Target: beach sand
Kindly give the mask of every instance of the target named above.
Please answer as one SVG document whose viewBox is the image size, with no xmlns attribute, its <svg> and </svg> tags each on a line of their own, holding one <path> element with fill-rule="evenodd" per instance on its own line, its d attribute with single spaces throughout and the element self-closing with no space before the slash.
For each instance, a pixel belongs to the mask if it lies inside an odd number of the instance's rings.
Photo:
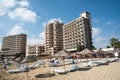
<svg viewBox="0 0 120 80">
<path fill-rule="evenodd" d="M 85 68 L 83 67 L 83 63 L 76 64 L 78 65 L 80 69 L 77 71 L 73 72 L 69 72 L 65 74 L 60 75 L 62 74 L 55 75 L 50 73 L 52 68 L 53 70 L 54 68 L 57 69 L 57 68 L 62 69 L 64 68 L 64 66 L 56 67 L 42 67 L 32 70 L 31 69 L 28 73 L 28 78 L 27 76 L 27 72 L 13 74 L 9 74 L 6 72 L 8 71 L 3 69 L 3 66 L 0 62 L 0 80 L 120 80 L 120 61 L 116 62 L 113 62 L 108 65 L 103 65 L 95 67 L 87 68 Z M 65 68 L 67 69 L 71 67 L 73 65 L 66 65 Z M 11 66 L 8 67 L 7 65 L 8 70 L 9 69 L 11 69 Z"/>
</svg>

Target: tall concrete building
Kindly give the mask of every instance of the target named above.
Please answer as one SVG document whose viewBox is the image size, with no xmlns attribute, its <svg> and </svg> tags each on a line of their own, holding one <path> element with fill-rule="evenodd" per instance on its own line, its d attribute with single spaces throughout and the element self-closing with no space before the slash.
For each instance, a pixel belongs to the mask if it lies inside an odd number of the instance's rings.
<svg viewBox="0 0 120 80">
<path fill-rule="evenodd" d="M 63 23 L 60 22 L 56 20 L 56 21 L 49 23 L 46 25 L 45 34 L 45 52 L 49 54 L 53 54 L 58 52 L 59 51 L 63 49 L 63 29 L 62 31 L 63 27 Z"/>
<path fill-rule="evenodd" d="M 2 41 L 2 53 L 5 55 L 12 55 L 21 54 L 25 54 L 26 52 L 26 41 L 27 37 L 26 39 L 27 35 L 25 34 L 17 34 L 19 35 L 15 35 L 4 37 Z"/>
<path fill-rule="evenodd" d="M 91 49 L 92 43 L 92 39 L 91 26 L 90 13 L 88 12 L 84 12 L 80 15 L 81 16 L 76 19 L 68 23 L 63 26 L 63 42 L 64 50 L 70 51 L 75 50 L 77 50 L 77 46 L 80 45 L 84 45 L 86 48 Z"/>
</svg>

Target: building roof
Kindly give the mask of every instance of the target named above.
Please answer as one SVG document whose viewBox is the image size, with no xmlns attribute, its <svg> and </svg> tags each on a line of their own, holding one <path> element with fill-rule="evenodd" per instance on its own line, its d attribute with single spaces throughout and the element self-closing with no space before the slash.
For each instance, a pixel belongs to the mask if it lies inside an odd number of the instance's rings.
<svg viewBox="0 0 120 80">
<path fill-rule="evenodd" d="M 78 49 L 67 49 L 69 50 L 65 50 L 68 51 L 76 51 Z"/>
<path fill-rule="evenodd" d="M 54 55 L 56 56 L 68 56 L 68 53 L 64 50 L 63 50 L 59 51 L 59 52 Z"/>
<path fill-rule="evenodd" d="M 101 49 L 104 51 L 114 51 L 114 48 L 104 48 L 106 49 Z"/>
<path fill-rule="evenodd" d="M 86 48 L 87 49 L 82 50 L 81 52 L 77 52 L 78 54 L 87 55 L 87 54 L 91 54 L 94 53 L 90 50 Z"/>
</svg>

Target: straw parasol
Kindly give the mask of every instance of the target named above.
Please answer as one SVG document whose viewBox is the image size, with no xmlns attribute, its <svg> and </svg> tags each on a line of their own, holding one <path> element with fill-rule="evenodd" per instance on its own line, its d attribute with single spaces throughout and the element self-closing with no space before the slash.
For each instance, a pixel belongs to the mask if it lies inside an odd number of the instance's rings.
<svg viewBox="0 0 120 80">
<path fill-rule="evenodd" d="M 98 50 L 97 53 L 102 54 L 106 52 L 102 50 Z"/>
<path fill-rule="evenodd" d="M 94 53 L 90 50 L 86 48 L 87 49 L 82 50 L 81 52 L 77 52 L 77 54 L 82 55 L 89 55 L 89 56 Z"/>
<path fill-rule="evenodd" d="M 60 51 L 53 56 L 58 57 L 60 57 L 58 58 L 63 57 L 61 58 L 66 57 L 70 55 L 66 52 L 68 51 L 62 50 Z M 65 70 L 65 63 L 63 58 L 64 68 Z"/>
<path fill-rule="evenodd" d="M 20 57 L 19 57 L 14 60 L 14 61 L 18 63 L 19 63 L 24 59 Z"/>
<path fill-rule="evenodd" d="M 62 50 L 60 51 L 53 56 L 56 56 L 61 57 L 65 57 L 69 55 L 67 52 L 68 51 Z"/>
<path fill-rule="evenodd" d="M 78 59 L 79 55 L 79 54 L 75 52 L 71 52 L 73 53 L 69 53 L 71 54 L 68 56 L 76 58 L 77 57 Z"/>
<path fill-rule="evenodd" d="M 79 54 L 86 55 L 94 53 L 90 50 L 86 48 L 87 49 L 85 49 L 80 52 L 76 52 Z"/>
<path fill-rule="evenodd" d="M 24 58 L 25 59 L 20 62 L 22 63 L 27 63 L 36 61 L 37 57 L 35 56 L 27 56 Z"/>
<path fill-rule="evenodd" d="M 100 57 L 106 56 L 105 55 L 106 52 L 100 49 L 101 50 L 99 50 L 95 53 Z"/>
<path fill-rule="evenodd" d="M 90 56 L 94 53 L 90 50 L 86 48 L 87 49 L 82 50 L 81 52 L 77 52 L 78 54 L 82 55 L 86 56 L 84 55 Z M 88 62 L 88 56 L 87 58 L 87 62 Z M 89 63 L 87 63 L 87 64 L 88 64 Z"/>
<path fill-rule="evenodd" d="M 114 55 L 114 51 L 110 50 L 106 51 L 105 54 L 106 56 L 104 57 L 113 57 Z"/>
<path fill-rule="evenodd" d="M 36 61 L 37 57 L 36 59 L 36 56 L 26 56 L 23 61 L 20 62 L 23 63 L 27 63 L 27 69 L 28 67 L 28 63 Z M 28 76 L 29 68 L 27 72 L 27 78 Z"/>
</svg>

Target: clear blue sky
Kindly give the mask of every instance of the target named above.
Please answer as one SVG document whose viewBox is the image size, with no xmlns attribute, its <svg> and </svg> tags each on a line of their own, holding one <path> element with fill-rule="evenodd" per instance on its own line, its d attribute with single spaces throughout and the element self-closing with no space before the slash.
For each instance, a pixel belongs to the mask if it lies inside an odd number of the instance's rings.
<svg viewBox="0 0 120 80">
<path fill-rule="evenodd" d="M 44 43 L 44 26 L 47 22 L 51 20 L 51 21 L 56 19 L 64 22 L 64 24 L 65 24 L 70 21 L 77 18 L 82 12 L 87 11 L 91 13 L 91 18 L 93 33 L 93 40 L 94 46 L 98 48 L 102 48 L 106 47 L 109 43 L 110 38 L 115 37 L 119 39 L 120 41 L 120 0 L 0 0 L 0 46 L 2 40 L 1 38 L 8 35 L 12 35 L 20 33 L 26 33 L 28 36 L 28 41 L 27 39 L 28 44 Z"/>
</svg>

